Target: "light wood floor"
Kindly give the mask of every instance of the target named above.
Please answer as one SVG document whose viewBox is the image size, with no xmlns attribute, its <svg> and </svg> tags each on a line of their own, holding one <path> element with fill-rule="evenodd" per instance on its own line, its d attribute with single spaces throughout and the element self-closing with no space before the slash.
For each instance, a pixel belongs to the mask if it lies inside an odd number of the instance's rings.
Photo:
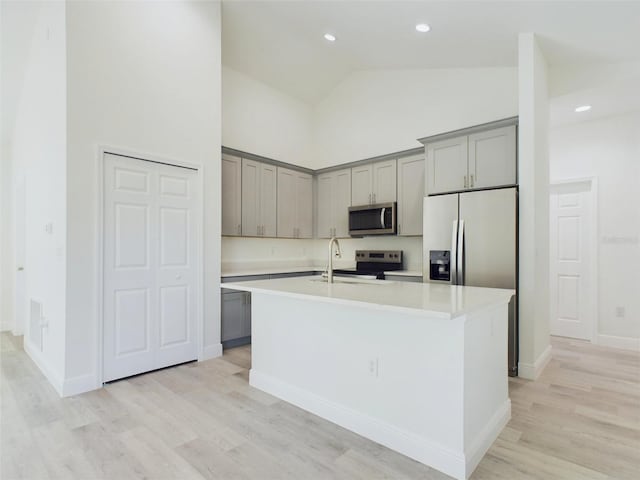
<svg viewBox="0 0 640 480">
<path fill-rule="evenodd" d="M 106 479 L 148 478 L 292 479 L 341 478 L 445 479 L 444 475 L 248 386 L 250 348 L 243 347 L 226 352 L 223 358 L 176 367 L 107 385 L 104 389 L 61 400 L 21 348 L 21 337 L 1 334 L 1 479 L 45 479 L 49 478 Z M 555 338 L 553 342 L 553 359 L 537 382 L 515 379 L 510 381 L 513 417 L 474 473 L 472 479 L 640 479 L 640 355 L 592 346 L 581 342 Z"/>
</svg>

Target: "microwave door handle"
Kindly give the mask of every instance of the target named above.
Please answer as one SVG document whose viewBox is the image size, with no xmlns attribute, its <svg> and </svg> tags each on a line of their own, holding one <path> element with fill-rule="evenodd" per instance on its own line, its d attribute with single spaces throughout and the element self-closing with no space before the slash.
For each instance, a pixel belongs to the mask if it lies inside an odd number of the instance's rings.
<svg viewBox="0 0 640 480">
<path fill-rule="evenodd" d="M 386 207 L 383 207 L 381 210 L 381 217 L 380 215 L 381 227 L 383 229 L 385 229 L 385 218 L 384 218 Z"/>
</svg>

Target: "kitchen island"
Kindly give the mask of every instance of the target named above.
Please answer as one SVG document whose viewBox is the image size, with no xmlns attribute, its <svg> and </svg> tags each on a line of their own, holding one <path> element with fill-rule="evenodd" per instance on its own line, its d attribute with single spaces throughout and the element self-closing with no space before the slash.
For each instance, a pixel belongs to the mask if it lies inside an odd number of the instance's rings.
<svg viewBox="0 0 640 480">
<path fill-rule="evenodd" d="M 252 352 L 251 385 L 459 479 L 467 479 L 510 418 L 510 401 L 508 397 L 507 358 L 508 301 L 515 292 L 508 290 L 434 284 L 337 279 L 330 285 L 319 276 L 247 282 L 226 283 L 225 288 L 250 291 L 252 295 Z"/>
</svg>

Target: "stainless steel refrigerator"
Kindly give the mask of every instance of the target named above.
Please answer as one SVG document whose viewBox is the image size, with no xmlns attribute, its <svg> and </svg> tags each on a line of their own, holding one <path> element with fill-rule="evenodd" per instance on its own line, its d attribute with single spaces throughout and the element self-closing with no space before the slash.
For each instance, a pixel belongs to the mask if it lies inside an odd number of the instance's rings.
<svg viewBox="0 0 640 480">
<path fill-rule="evenodd" d="M 429 196 L 424 198 L 423 245 L 423 282 L 444 282 L 456 285 L 514 289 L 516 293 L 509 304 L 508 371 L 509 376 L 517 376 L 518 348 L 518 318 L 517 314 L 518 242 L 518 193 L 516 187 Z"/>
</svg>

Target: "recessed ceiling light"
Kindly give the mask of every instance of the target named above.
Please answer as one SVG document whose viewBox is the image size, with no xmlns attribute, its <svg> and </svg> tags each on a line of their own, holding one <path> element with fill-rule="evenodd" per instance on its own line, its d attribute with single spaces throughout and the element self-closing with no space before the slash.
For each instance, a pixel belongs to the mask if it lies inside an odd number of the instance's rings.
<svg viewBox="0 0 640 480">
<path fill-rule="evenodd" d="M 584 112 L 590 110 L 592 107 L 589 105 L 582 105 L 584 106 L 580 106 L 576 108 L 575 107 L 575 112 Z"/>
<path fill-rule="evenodd" d="M 425 33 L 430 31 L 430 26 L 427 24 L 422 23 L 416 25 L 415 29 L 419 32 Z"/>
<path fill-rule="evenodd" d="M 327 34 L 324 34 L 324 38 L 329 41 L 332 42 L 334 42 L 336 39 L 337 38 L 333 35 L 329 33 L 325 33 Z"/>
</svg>

